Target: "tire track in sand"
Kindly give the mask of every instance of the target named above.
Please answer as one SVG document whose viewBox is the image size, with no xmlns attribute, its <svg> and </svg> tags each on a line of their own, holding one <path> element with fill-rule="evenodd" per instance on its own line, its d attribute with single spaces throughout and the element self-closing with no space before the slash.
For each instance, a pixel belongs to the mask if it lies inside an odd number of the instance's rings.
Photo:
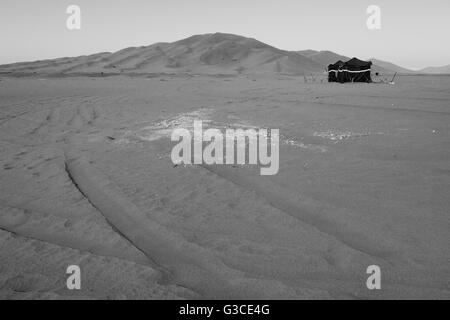
<svg viewBox="0 0 450 320">
<path fill-rule="evenodd" d="M 190 289 L 200 294 L 203 298 L 224 299 L 234 299 L 251 298 L 258 299 L 267 298 L 267 295 L 276 296 L 286 292 L 286 288 L 277 281 L 258 279 L 244 279 L 242 272 L 229 268 L 215 255 L 210 251 L 195 244 L 188 242 L 179 235 L 151 220 L 124 195 L 116 185 L 97 169 L 92 166 L 87 159 L 70 156 L 66 156 L 66 167 L 69 175 L 79 190 L 116 230 L 140 250 L 167 276 L 169 281 Z"/>
<path fill-rule="evenodd" d="M 389 261 L 390 259 L 400 258 L 402 249 L 380 229 L 374 224 L 367 225 L 360 222 L 361 218 L 347 211 L 342 211 L 330 213 L 328 209 L 312 200 L 308 199 L 297 200 L 298 195 L 282 187 L 275 184 L 264 177 L 250 177 L 233 168 L 227 166 L 213 165 L 200 165 L 205 169 L 218 176 L 229 181 L 238 186 L 254 192 L 263 198 L 273 207 L 315 228 L 321 232 L 331 236 L 351 248 L 360 252 Z"/>
<path fill-rule="evenodd" d="M 52 226 L 50 221 L 46 220 L 45 214 L 32 210 L 0 204 L 0 229 L 22 237 L 36 240 L 88 253 L 98 256 L 116 258 L 136 263 L 140 265 L 149 266 L 150 264 L 146 257 L 122 251 L 123 248 L 112 247 L 91 239 L 82 238 L 80 235 Z M 45 220 L 49 225 L 42 226 L 38 222 Z"/>
</svg>

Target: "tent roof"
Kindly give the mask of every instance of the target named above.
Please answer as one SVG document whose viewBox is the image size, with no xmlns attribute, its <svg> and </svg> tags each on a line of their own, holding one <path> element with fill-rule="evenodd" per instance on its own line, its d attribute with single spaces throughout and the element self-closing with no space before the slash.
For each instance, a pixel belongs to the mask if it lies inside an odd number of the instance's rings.
<svg viewBox="0 0 450 320">
<path fill-rule="evenodd" d="M 330 68 L 328 69 L 333 68 L 338 68 L 344 65 L 345 63 L 343 61 L 339 60 L 340 61 L 335 62 L 337 63 L 331 64 L 328 66 Z"/>
<path fill-rule="evenodd" d="M 361 68 L 370 68 L 372 64 L 372 62 L 370 61 L 363 61 L 359 59 L 354 57 L 355 58 L 353 58 L 346 62 L 347 66 L 349 66 Z"/>
</svg>

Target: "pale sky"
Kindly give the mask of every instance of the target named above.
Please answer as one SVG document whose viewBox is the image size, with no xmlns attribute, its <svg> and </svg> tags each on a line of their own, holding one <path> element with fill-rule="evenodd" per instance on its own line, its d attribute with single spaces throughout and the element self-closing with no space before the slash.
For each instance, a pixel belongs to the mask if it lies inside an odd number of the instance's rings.
<svg viewBox="0 0 450 320">
<path fill-rule="evenodd" d="M 284 50 L 301 50 L 305 49 L 330 50 L 343 55 L 367 59 L 373 57 L 395 63 L 408 68 L 417 69 L 429 66 L 450 65 L 450 44 L 448 40 L 450 32 L 450 0 L 308 0 L 147 0 L 0 0 L 0 64 L 120 50 L 126 47 L 147 45 L 157 42 L 171 42 L 196 34 L 220 32 L 236 34 L 254 38 Z M 67 15 L 66 10 L 71 3 L 81 8 L 81 30 L 69 31 L 66 26 Z M 366 24 L 367 16 L 366 9 L 371 4 L 381 7 L 381 31 L 368 30 Z"/>
</svg>

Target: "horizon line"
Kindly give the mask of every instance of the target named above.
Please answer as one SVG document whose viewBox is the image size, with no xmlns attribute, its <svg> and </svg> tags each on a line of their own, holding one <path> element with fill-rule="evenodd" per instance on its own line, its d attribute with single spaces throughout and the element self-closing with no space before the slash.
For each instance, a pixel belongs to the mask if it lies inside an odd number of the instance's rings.
<svg viewBox="0 0 450 320">
<path fill-rule="evenodd" d="M 93 55 L 100 54 L 112 54 L 116 53 L 125 49 L 131 48 L 148 47 L 157 44 L 171 44 L 197 36 L 204 36 L 220 34 L 233 36 L 240 37 L 257 41 L 274 48 L 288 52 L 292 52 L 297 53 L 307 58 L 309 58 L 299 52 L 302 51 L 328 52 L 339 55 L 344 55 L 333 50 L 327 49 L 320 49 L 320 50 L 308 48 L 309 49 L 303 49 L 289 50 L 280 48 L 252 37 L 245 36 L 237 34 L 222 32 L 209 32 L 203 33 L 194 34 L 190 36 L 184 37 L 180 39 L 172 41 L 157 41 L 149 44 L 141 45 L 132 45 L 124 47 L 120 49 L 114 50 L 104 50 L 96 52 L 86 53 L 53 57 L 43 58 L 39 58 L 35 60 L 14 61 L 5 63 L 1 62 L 0 66 L 10 65 L 24 63 L 29 63 L 52 60 L 67 58 L 73 58 Z M 366 61 L 374 60 L 378 60 L 382 62 L 393 64 L 399 67 L 406 69 L 410 71 L 419 71 L 430 68 L 440 68 L 450 66 L 450 64 L 438 65 L 428 65 L 424 67 L 405 67 L 399 63 L 372 57 L 362 59 Z"/>
</svg>

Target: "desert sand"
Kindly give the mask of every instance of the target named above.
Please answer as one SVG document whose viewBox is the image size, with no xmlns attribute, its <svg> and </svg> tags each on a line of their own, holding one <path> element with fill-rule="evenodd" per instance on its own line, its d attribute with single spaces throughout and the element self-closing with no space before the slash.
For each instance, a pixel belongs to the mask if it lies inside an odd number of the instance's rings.
<svg viewBox="0 0 450 320">
<path fill-rule="evenodd" d="M 24 77 L 2 76 L 0 85 L 0 299 L 7 299 L 356 299 L 450 299 L 450 197 L 450 76 L 401 76 L 394 84 L 328 84 L 319 78 L 306 84 L 303 77 L 283 75 L 172 75 L 50 76 L 37 75 Z M 192 126 L 193 120 L 203 120 L 212 127 L 278 128 L 281 136 L 280 171 L 276 176 L 260 176 L 256 166 L 228 166 L 174 165 L 170 160 L 172 128 Z M 82 289 L 70 291 L 66 287 L 66 267 L 79 264 L 82 271 Z M 366 267 L 377 264 L 382 269 L 382 290 L 368 291 Z"/>
</svg>

